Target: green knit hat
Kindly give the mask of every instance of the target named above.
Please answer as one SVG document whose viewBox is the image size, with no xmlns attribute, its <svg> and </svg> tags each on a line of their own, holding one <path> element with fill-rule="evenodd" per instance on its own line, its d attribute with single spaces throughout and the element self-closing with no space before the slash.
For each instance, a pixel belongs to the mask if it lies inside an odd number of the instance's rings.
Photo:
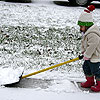
<svg viewBox="0 0 100 100">
<path fill-rule="evenodd" d="M 92 22 L 86 22 L 78 21 L 78 25 L 81 26 L 91 26 L 95 24 Z"/>
</svg>

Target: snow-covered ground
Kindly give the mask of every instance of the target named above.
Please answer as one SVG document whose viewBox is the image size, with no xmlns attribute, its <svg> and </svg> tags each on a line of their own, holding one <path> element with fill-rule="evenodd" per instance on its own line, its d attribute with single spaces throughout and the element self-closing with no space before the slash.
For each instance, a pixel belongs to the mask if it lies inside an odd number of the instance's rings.
<svg viewBox="0 0 100 100">
<path fill-rule="evenodd" d="M 41 100 L 55 100 L 55 99 L 59 100 L 63 99 L 61 100 L 82 100 L 86 99 L 91 100 L 96 100 L 100 98 L 100 95 L 98 94 L 91 94 L 77 93 L 59 93 L 59 94 L 51 92 L 45 92 L 41 90 L 42 91 L 38 91 L 31 89 L 24 89 L 16 88 L 18 89 L 12 88 L 8 88 L 10 89 L 6 88 L 5 89 L 3 88 L 1 89 L 0 90 L 0 96 L 1 100 L 24 100 L 22 99 L 26 100 L 29 99 L 27 100 L 32 100 L 34 99 L 39 100 L 43 99 Z"/>
<path fill-rule="evenodd" d="M 47 0 L 41 1 L 43 0 L 34 0 L 33 3 L 19 4 L 21 3 L 9 3 L 1 1 L 0 2 L 0 84 L 2 84 L 2 82 L 6 82 L 6 78 L 7 78 L 7 82 L 12 81 L 11 76 L 16 75 L 15 80 L 17 76 L 16 76 L 17 72 L 20 76 L 20 73 L 18 73 L 19 67 L 25 68 L 24 75 L 50 66 L 56 64 L 69 60 L 69 59 L 77 57 L 80 53 L 80 45 L 81 35 L 79 32 L 79 28 L 77 25 L 77 21 L 80 14 L 83 10 L 85 8 L 81 7 L 75 7 L 63 6 L 57 5 L 52 2 L 52 0 L 47 2 Z M 44 72 L 34 76 L 31 76 L 32 79 L 34 79 L 32 87 L 22 88 L 23 87 L 11 88 L 7 88 L 3 86 L 0 87 L 0 99 L 3 100 L 27 100 L 27 99 L 31 100 L 35 99 L 40 100 L 40 99 L 49 100 L 53 99 L 64 100 L 66 99 L 71 100 L 82 100 L 86 99 L 91 100 L 96 100 L 100 97 L 99 93 L 95 93 L 83 92 L 76 86 L 72 83 L 70 82 L 71 80 L 80 81 L 84 81 L 84 74 L 83 74 L 81 66 L 82 66 L 82 61 L 78 61 L 71 63 L 54 69 L 46 72 Z M 93 15 L 95 23 L 99 26 L 100 26 L 100 9 L 96 8 L 95 12 L 93 12 Z M 30 82 L 31 85 L 33 81 L 24 81 L 26 82 Z"/>
</svg>

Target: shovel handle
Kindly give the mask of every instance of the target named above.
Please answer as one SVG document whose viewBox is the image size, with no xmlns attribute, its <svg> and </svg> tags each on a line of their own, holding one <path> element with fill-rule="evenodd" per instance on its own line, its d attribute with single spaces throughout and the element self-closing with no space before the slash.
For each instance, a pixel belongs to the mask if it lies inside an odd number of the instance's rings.
<svg viewBox="0 0 100 100">
<path fill-rule="evenodd" d="M 22 76 L 22 79 L 30 76 L 35 75 L 42 72 L 55 68 L 61 66 L 65 64 L 79 60 L 83 58 L 83 56 L 79 56 L 79 57 L 73 59 L 62 63 L 57 64 L 47 68 L 34 72 L 27 75 Z"/>
</svg>

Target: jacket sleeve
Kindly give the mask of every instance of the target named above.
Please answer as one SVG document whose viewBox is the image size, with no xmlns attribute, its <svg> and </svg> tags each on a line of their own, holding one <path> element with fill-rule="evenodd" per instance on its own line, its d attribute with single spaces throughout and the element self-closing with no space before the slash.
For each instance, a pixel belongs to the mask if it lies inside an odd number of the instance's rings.
<svg viewBox="0 0 100 100">
<path fill-rule="evenodd" d="M 93 33 L 91 33 L 87 35 L 87 39 L 89 39 L 87 41 L 88 47 L 87 47 L 85 52 L 84 55 L 85 57 L 90 58 L 91 58 L 91 57 L 95 51 L 99 43 L 100 38 L 97 34 Z"/>
</svg>

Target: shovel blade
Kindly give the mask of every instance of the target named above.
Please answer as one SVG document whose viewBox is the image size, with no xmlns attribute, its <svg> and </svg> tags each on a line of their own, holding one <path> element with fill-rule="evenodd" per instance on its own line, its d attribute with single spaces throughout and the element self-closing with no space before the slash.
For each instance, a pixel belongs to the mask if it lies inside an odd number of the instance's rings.
<svg viewBox="0 0 100 100">
<path fill-rule="evenodd" d="M 16 69 L 8 68 L 3 68 L 0 72 L 1 72 L 0 75 L 0 85 L 3 86 L 7 86 L 5 87 L 9 86 L 9 87 L 14 85 L 18 83 L 19 83 L 22 78 L 23 72 L 24 72 L 24 68 L 21 67 Z"/>
<path fill-rule="evenodd" d="M 20 79 L 16 81 L 11 83 L 3 84 L 3 86 L 8 87 L 12 87 L 19 83 L 21 81 L 23 73 L 22 74 L 19 78 Z"/>
</svg>

